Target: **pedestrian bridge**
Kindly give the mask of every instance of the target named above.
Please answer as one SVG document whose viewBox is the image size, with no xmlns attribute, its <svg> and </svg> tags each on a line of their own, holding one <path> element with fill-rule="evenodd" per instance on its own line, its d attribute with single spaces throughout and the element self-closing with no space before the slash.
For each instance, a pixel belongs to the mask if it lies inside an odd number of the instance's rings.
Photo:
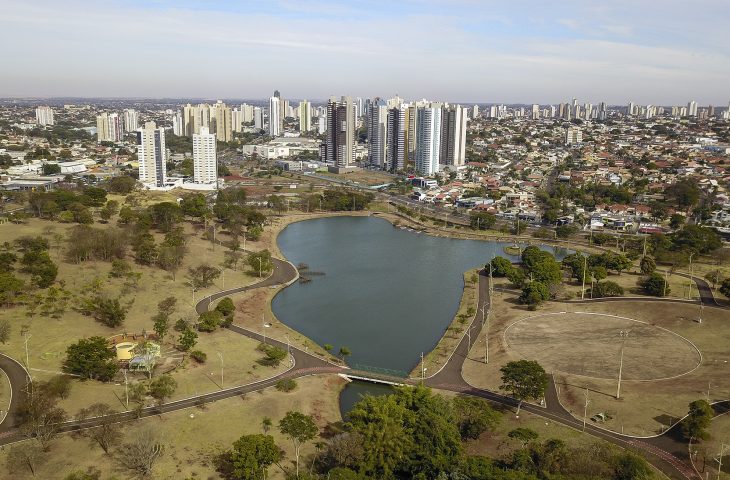
<svg viewBox="0 0 730 480">
<path fill-rule="evenodd" d="M 359 380 L 374 383 L 384 384 L 397 386 L 410 385 L 416 385 L 417 381 L 409 377 L 407 372 L 371 366 L 357 364 L 353 364 L 351 368 L 339 374 L 344 377 L 353 380 Z"/>
</svg>

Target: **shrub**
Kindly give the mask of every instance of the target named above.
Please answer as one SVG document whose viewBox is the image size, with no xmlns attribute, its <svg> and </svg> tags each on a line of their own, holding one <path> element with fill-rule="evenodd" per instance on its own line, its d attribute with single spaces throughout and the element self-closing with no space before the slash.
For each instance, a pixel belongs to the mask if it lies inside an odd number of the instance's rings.
<svg viewBox="0 0 730 480">
<path fill-rule="evenodd" d="M 592 291 L 592 298 L 613 297 L 621 296 L 625 293 L 622 287 L 616 283 L 611 281 L 606 281 L 604 282 L 599 282 L 594 285 Z"/>
<path fill-rule="evenodd" d="M 198 363 L 205 363 L 207 359 L 207 355 L 206 353 L 199 350 L 195 350 L 190 352 L 190 357 Z"/>
<path fill-rule="evenodd" d="M 235 311 L 235 306 L 233 302 L 230 297 L 225 297 L 216 306 L 215 310 L 221 313 L 225 317 L 232 315 Z"/>
<path fill-rule="evenodd" d="M 265 354 L 265 357 L 258 360 L 257 362 L 262 365 L 269 366 L 278 366 L 281 361 L 287 356 L 287 352 L 281 348 L 275 346 L 261 343 L 257 348 L 257 349 Z"/>
<path fill-rule="evenodd" d="M 197 327 L 199 331 L 210 332 L 215 331 L 220 325 L 223 319 L 223 316 L 220 311 L 214 310 L 212 311 L 205 312 L 199 316 Z"/>
<path fill-rule="evenodd" d="M 297 384 L 295 380 L 291 379 L 282 379 L 277 382 L 275 386 L 276 389 L 283 392 L 291 392 L 296 388 Z"/>
</svg>

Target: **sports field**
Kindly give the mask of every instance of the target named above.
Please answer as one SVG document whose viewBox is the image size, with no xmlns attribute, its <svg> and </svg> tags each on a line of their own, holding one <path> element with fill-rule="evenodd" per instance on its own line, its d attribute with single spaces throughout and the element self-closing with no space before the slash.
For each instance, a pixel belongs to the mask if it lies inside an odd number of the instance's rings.
<svg viewBox="0 0 730 480">
<path fill-rule="evenodd" d="M 653 380 L 673 378 L 690 372 L 701 364 L 701 355 L 695 346 L 687 339 L 666 329 L 644 322 L 626 317 L 607 314 L 580 312 L 560 312 L 530 316 L 518 321 L 509 326 L 504 333 L 506 346 L 520 357 L 538 361 L 548 371 L 565 373 L 601 379 L 617 378 L 622 350 L 623 354 L 622 378 L 626 380 Z"/>
</svg>

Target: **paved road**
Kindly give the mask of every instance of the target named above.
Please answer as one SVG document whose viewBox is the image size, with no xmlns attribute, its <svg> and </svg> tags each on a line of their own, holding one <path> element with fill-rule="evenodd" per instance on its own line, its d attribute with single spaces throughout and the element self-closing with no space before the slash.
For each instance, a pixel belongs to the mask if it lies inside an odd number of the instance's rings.
<svg viewBox="0 0 730 480">
<path fill-rule="evenodd" d="M 6 355 L 0 353 L 0 367 L 6 374 L 10 382 L 11 403 L 6 416 L 0 425 L 0 433 L 14 429 L 19 425 L 18 412 L 20 406 L 24 401 L 26 397 L 26 387 L 30 380 L 27 370 L 17 361 Z"/>
</svg>

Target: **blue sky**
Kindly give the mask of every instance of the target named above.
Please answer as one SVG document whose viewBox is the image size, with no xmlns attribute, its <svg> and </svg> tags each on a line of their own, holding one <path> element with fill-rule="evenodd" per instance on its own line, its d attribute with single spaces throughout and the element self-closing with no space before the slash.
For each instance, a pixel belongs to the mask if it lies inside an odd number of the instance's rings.
<svg viewBox="0 0 730 480">
<path fill-rule="evenodd" d="M 673 0 L 535 1 L 449 0 L 333 1 L 329 0 L 233 1 L 153 1 L 2 0 L 0 20 L 0 96 L 71 96 L 265 98 L 278 88 L 286 98 L 322 99 L 331 95 L 390 96 L 469 102 L 495 102 L 554 103 L 575 97 L 582 101 L 621 103 L 681 104 L 693 99 L 703 104 L 726 105 L 730 97 L 730 0 Z"/>
</svg>

